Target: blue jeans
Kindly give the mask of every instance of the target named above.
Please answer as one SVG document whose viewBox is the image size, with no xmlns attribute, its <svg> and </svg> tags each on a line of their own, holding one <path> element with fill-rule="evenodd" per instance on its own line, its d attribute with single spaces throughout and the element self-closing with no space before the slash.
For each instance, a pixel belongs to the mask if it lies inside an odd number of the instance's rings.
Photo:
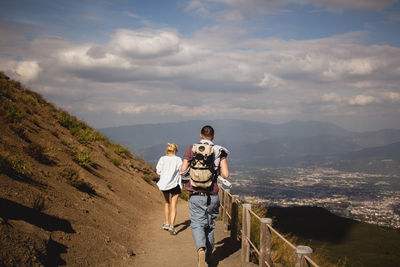
<svg viewBox="0 0 400 267">
<path fill-rule="evenodd" d="M 218 195 L 203 196 L 197 195 L 191 195 L 189 202 L 190 214 L 192 233 L 195 243 L 197 250 L 202 247 L 205 248 L 206 255 L 211 255 L 214 247 L 214 234 L 215 224 L 214 220 L 218 217 L 220 204 L 219 200 Z"/>
</svg>

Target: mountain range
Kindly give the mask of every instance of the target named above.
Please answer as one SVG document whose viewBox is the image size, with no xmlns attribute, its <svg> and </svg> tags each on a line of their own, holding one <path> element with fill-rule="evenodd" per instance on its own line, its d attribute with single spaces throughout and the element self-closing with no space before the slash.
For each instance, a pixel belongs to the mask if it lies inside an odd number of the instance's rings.
<svg viewBox="0 0 400 267">
<path fill-rule="evenodd" d="M 371 164 L 371 161 L 395 165 L 399 162 L 400 148 L 400 129 L 385 129 L 377 131 L 361 132 L 352 132 L 332 123 L 313 121 L 292 121 L 280 124 L 266 123 L 242 120 L 225 120 L 205 121 L 193 120 L 184 122 L 155 124 L 148 124 L 103 128 L 99 130 L 111 139 L 127 146 L 137 154 L 149 161 L 155 163 L 164 152 L 167 141 L 177 143 L 181 149 L 177 154 L 183 156 L 184 152 L 189 145 L 198 141 L 201 127 L 207 124 L 213 125 L 215 132 L 215 143 L 225 146 L 230 150 L 230 161 L 237 166 L 282 166 L 319 164 L 339 167 L 345 161 L 347 166 L 350 161 L 357 165 Z"/>
</svg>

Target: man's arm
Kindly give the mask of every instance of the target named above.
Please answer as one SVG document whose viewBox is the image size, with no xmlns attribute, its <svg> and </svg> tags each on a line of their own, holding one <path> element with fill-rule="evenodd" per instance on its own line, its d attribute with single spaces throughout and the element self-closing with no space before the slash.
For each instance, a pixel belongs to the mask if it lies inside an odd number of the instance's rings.
<svg viewBox="0 0 400 267">
<path fill-rule="evenodd" d="M 222 158 L 220 162 L 220 176 L 226 179 L 230 176 L 227 160 L 226 158 Z"/>
</svg>

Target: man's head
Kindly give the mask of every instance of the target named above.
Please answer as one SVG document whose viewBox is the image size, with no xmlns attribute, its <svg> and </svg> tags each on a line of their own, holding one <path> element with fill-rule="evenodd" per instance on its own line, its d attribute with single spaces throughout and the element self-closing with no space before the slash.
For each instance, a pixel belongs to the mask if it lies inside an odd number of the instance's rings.
<svg viewBox="0 0 400 267">
<path fill-rule="evenodd" d="M 211 126 L 207 125 L 205 126 L 201 129 L 200 138 L 202 139 L 211 140 L 211 142 L 214 138 L 214 130 Z"/>
</svg>

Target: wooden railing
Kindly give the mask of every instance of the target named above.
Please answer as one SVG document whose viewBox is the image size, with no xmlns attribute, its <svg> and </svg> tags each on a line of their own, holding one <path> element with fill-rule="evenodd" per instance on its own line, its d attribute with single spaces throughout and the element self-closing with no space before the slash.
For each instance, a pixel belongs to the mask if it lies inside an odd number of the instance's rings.
<svg viewBox="0 0 400 267">
<path fill-rule="evenodd" d="M 319 267 L 311 258 L 312 250 L 309 246 L 296 246 L 291 243 L 277 231 L 272 226 L 272 218 L 261 218 L 251 210 L 251 204 L 244 204 L 239 200 L 239 196 L 231 194 L 229 190 L 219 186 L 220 211 L 220 215 L 225 226 L 225 230 L 229 229 L 231 238 L 236 241 L 238 238 L 238 233 L 240 234 L 241 244 L 241 264 L 246 265 L 250 260 L 250 254 L 251 250 L 254 251 L 258 258 L 259 266 L 274 266 L 272 258 L 272 252 L 271 248 L 273 235 L 282 241 L 293 250 L 294 261 L 293 265 L 296 267 L 301 267 L 310 266 Z M 254 218 L 259 224 L 260 231 L 258 249 L 256 244 L 251 239 L 251 234 L 252 218 Z M 242 223 L 240 228 L 239 226 L 239 211 L 241 205 Z"/>
</svg>

